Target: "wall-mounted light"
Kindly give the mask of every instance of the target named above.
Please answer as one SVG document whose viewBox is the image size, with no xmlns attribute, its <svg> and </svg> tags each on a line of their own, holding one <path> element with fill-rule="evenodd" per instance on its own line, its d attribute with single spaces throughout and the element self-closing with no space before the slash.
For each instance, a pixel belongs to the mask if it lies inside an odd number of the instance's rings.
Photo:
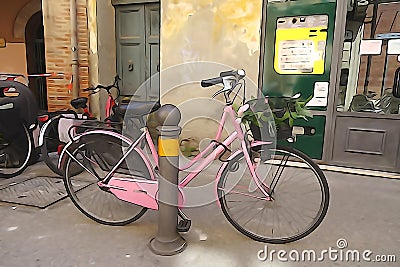
<svg viewBox="0 0 400 267">
<path fill-rule="evenodd" d="M 5 38 L 0 38 L 0 48 L 5 48 L 6 46 L 6 42 Z"/>
</svg>

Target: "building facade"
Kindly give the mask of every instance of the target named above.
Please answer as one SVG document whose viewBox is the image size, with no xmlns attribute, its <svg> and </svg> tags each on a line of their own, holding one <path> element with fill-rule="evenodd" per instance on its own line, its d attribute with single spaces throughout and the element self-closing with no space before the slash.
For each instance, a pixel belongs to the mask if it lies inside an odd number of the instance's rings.
<svg viewBox="0 0 400 267">
<path fill-rule="evenodd" d="M 222 0 L 211 1 L 197 0 L 106 0 L 102 1 L 88 0 L 16 0 L 11 5 L 16 17 L 10 18 L 3 36 L 8 40 L 6 48 L 0 48 L 0 60 L 12 53 L 16 59 L 12 69 L 6 67 L 0 71 L 26 72 L 43 71 L 43 67 L 30 67 L 31 55 L 42 56 L 46 72 L 64 72 L 74 76 L 74 89 L 69 87 L 71 76 L 60 79 L 49 78 L 45 86 L 36 84 L 38 100 L 43 99 L 43 91 L 46 91 L 43 107 L 54 110 L 67 106 L 71 98 L 84 95 L 83 88 L 96 83 L 109 84 L 117 73 L 122 78 L 121 87 L 123 96 L 139 100 L 159 100 L 163 103 L 173 103 L 182 109 L 183 117 L 183 137 L 201 140 L 212 138 L 211 130 L 216 127 L 221 103 L 207 101 L 213 92 L 199 88 L 199 80 L 215 76 L 223 69 L 245 69 L 248 75 L 248 98 L 264 95 L 290 95 L 301 93 L 303 99 L 311 99 L 308 105 L 314 115 L 312 119 L 295 121 L 296 126 L 314 128 L 315 134 L 297 136 L 295 146 L 321 162 L 338 165 L 393 171 L 400 170 L 399 102 L 392 92 L 396 71 L 400 66 L 399 36 L 400 30 L 399 1 L 362 1 L 308 0 L 294 1 L 266 0 L 262 1 Z M 35 55 L 27 40 L 40 40 L 40 37 L 20 34 L 42 19 L 44 53 Z M 101 94 L 91 98 L 90 104 L 96 115 L 101 116 L 106 96 Z"/>
</svg>

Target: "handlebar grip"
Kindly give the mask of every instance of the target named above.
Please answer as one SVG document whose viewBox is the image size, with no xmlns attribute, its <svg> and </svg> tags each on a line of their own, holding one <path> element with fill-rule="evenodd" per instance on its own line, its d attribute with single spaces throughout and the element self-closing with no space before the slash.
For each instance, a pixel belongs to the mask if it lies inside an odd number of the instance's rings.
<svg viewBox="0 0 400 267">
<path fill-rule="evenodd" d="M 217 78 L 213 78 L 202 80 L 201 82 L 201 86 L 204 87 L 208 87 L 221 83 L 223 83 L 223 81 L 222 77 L 215 77 Z"/>
<path fill-rule="evenodd" d="M 233 76 L 237 76 L 237 71 L 232 70 L 230 71 L 224 71 L 220 73 L 220 77 Z"/>
<path fill-rule="evenodd" d="M 88 87 L 90 88 L 83 89 L 83 91 L 93 91 L 96 89 L 93 87 Z"/>
</svg>

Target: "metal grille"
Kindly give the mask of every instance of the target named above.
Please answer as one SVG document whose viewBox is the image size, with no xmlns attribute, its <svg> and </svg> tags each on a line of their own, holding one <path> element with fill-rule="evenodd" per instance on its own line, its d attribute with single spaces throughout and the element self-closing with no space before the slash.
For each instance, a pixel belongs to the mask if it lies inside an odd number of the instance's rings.
<svg viewBox="0 0 400 267">
<path fill-rule="evenodd" d="M 37 177 L 28 179 L 18 183 L 13 183 L 4 188 L 0 189 L 0 201 L 5 202 L 36 207 L 41 208 L 45 208 L 67 197 L 67 195 L 62 179 L 58 178 L 46 177 Z M 82 184 L 81 187 L 85 186 L 87 184 Z"/>
</svg>

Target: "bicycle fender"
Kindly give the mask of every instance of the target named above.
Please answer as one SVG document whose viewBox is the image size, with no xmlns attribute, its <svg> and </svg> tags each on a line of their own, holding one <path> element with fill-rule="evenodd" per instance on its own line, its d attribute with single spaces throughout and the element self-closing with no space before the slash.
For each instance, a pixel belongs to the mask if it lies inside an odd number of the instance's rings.
<svg viewBox="0 0 400 267">
<path fill-rule="evenodd" d="M 72 141 L 71 141 L 66 145 L 64 146 L 62 150 L 59 158 L 58 165 L 57 164 L 58 169 L 63 169 L 64 164 L 66 159 L 67 159 L 68 154 L 64 152 L 68 149 L 75 144 L 77 144 Z"/>
<path fill-rule="evenodd" d="M 49 126 L 54 120 L 60 118 L 57 116 L 52 118 L 51 119 L 44 123 L 42 127 L 40 129 L 38 141 L 38 146 L 41 147 L 43 145 L 44 141 L 44 134 L 46 130 Z"/>
<path fill-rule="evenodd" d="M 98 134 L 103 134 L 111 136 L 122 139 L 123 140 L 128 144 L 132 144 L 131 140 L 120 134 L 111 131 L 103 130 L 92 130 L 94 131 L 85 132 L 76 136 L 74 136 L 72 140 L 66 144 L 61 152 L 59 159 L 58 166 L 59 169 L 63 169 L 63 167 L 68 155 L 66 152 L 69 149 L 73 148 L 77 145 L 79 145 L 79 139 L 87 135 Z"/>
</svg>

